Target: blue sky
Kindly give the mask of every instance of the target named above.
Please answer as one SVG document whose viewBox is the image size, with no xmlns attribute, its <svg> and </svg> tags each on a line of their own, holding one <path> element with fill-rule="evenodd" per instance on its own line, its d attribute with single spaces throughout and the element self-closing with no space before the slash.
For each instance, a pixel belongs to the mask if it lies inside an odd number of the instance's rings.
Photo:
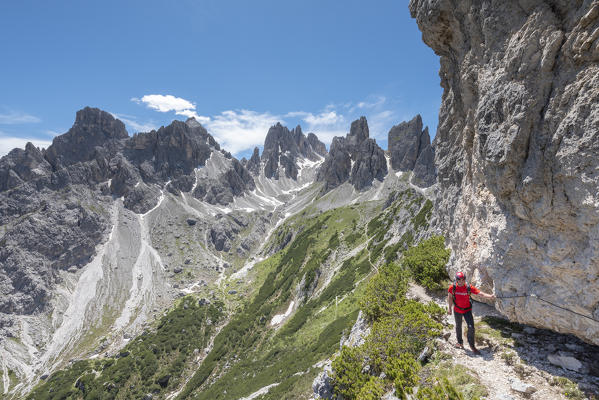
<svg viewBox="0 0 599 400">
<path fill-rule="evenodd" d="M 371 1 L 273 1 L 190 0 L 164 1 L 69 1 L 53 2 L 25 1 L 0 2 L 0 29 L 2 60 L 0 64 L 0 155 L 28 140 L 42 146 L 47 145 L 55 135 L 66 132 L 73 123 L 76 111 L 88 105 L 109 111 L 125 122 L 129 133 L 149 130 L 192 115 L 199 119 L 224 147 L 240 157 L 248 154 L 255 145 L 262 145 L 269 126 L 279 120 L 291 128 L 300 123 L 305 133 L 313 131 L 328 145 L 333 136 L 346 134 L 352 120 L 364 114 L 368 119 L 372 136 L 385 149 L 388 129 L 420 112 L 434 136 L 442 92 L 438 78 L 439 59 L 423 42 L 415 21 L 409 17 L 408 1 L 377 0 Z"/>
</svg>

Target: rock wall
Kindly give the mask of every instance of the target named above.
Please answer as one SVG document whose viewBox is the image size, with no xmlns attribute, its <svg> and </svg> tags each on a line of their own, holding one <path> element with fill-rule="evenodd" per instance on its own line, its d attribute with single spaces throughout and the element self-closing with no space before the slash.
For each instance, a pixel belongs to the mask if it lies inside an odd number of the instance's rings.
<svg viewBox="0 0 599 400">
<path fill-rule="evenodd" d="M 369 130 L 367 121 L 365 117 L 361 118 L 352 122 L 349 133 L 344 137 L 335 137 L 330 145 L 330 151 L 319 169 L 316 180 L 324 182 L 323 191 L 328 191 L 348 181 L 359 191 L 364 190 L 371 186 L 375 179 L 382 181 L 388 172 L 384 151 L 377 145 L 375 140 L 369 137 Z"/>
<path fill-rule="evenodd" d="M 264 164 L 264 175 L 268 178 L 279 180 L 280 176 L 279 169 L 282 168 L 285 172 L 285 176 L 297 181 L 299 169 L 297 162 L 298 158 L 302 158 L 314 161 L 326 155 L 326 146 L 312 133 L 308 134 L 308 138 L 304 135 L 299 125 L 290 131 L 279 123 L 269 129 L 265 139 L 264 148 L 261 160 Z"/>
<path fill-rule="evenodd" d="M 434 150 L 432 148 L 427 126 L 423 131 L 423 123 L 420 115 L 416 115 L 412 120 L 403 122 L 392 127 L 388 134 L 389 153 L 392 169 L 400 171 L 413 171 L 413 183 L 422 187 L 427 187 L 433 185 L 436 181 L 436 175 L 434 161 Z"/>
<path fill-rule="evenodd" d="M 511 319 L 575 335 L 599 345 L 599 317 L 599 1 L 568 0 L 473 1 L 467 0 L 410 0 L 410 10 L 423 34 L 423 39 L 440 57 L 441 84 L 444 89 L 435 144 L 435 157 L 441 194 L 435 208 L 454 252 L 450 270 L 464 269 L 473 282 L 501 297 L 521 295 L 525 297 L 498 300 L 496 306 Z M 540 299 L 546 300 L 580 314 L 565 311 Z"/>
</svg>

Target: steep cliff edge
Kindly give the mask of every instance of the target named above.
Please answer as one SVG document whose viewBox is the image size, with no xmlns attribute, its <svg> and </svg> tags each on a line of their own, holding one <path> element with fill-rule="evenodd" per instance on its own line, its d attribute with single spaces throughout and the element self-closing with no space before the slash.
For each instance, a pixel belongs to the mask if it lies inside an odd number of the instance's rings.
<svg viewBox="0 0 599 400">
<path fill-rule="evenodd" d="M 449 238 L 454 255 L 450 269 L 465 269 L 474 282 L 488 289 L 493 287 L 498 297 L 497 307 L 511 319 L 576 335 L 595 344 L 599 343 L 599 215 L 599 174 L 599 3 L 595 1 L 491 1 L 411 0 L 410 10 L 423 34 L 423 40 L 441 57 L 440 78 L 444 90 L 435 145 L 435 153 L 440 189 L 444 194 L 436 205 L 440 221 Z M 576 312 L 563 311 L 559 306 Z"/>
</svg>

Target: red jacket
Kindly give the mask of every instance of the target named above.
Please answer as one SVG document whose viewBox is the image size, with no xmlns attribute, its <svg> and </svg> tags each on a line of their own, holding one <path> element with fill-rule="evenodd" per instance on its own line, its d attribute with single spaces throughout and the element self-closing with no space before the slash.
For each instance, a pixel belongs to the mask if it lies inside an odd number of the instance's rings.
<svg viewBox="0 0 599 400">
<path fill-rule="evenodd" d="M 454 305 L 457 305 L 459 307 L 454 307 L 455 312 L 463 314 L 471 310 L 470 304 L 470 300 L 468 294 L 467 288 L 467 284 L 460 286 L 456 284 L 456 292 L 454 298 Z M 470 286 L 470 290 L 471 294 L 479 294 L 480 290 L 473 286 Z M 453 284 L 449 287 L 448 292 L 453 294 Z"/>
</svg>

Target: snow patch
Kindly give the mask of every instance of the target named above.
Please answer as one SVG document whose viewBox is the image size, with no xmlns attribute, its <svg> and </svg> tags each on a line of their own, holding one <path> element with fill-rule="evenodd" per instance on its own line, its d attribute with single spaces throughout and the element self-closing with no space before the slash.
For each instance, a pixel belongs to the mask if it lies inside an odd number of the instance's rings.
<svg viewBox="0 0 599 400">
<path fill-rule="evenodd" d="M 240 270 L 232 274 L 231 277 L 233 279 L 241 278 L 245 276 L 246 275 L 248 271 L 252 269 L 254 265 L 264 260 L 266 258 L 262 257 L 258 257 L 260 258 L 255 259 L 252 261 L 247 262 Z"/>
<path fill-rule="evenodd" d="M 274 316 L 271 321 L 271 326 L 273 326 L 279 324 L 285 320 L 291 313 L 293 309 L 293 307 L 295 303 L 293 300 L 289 305 L 287 311 L 283 314 L 279 314 Z"/>
<path fill-rule="evenodd" d="M 279 383 L 274 383 L 272 384 L 264 387 L 246 397 L 241 398 L 238 400 L 252 400 L 258 397 L 267 393 L 268 393 L 271 388 L 279 385 Z"/>
<path fill-rule="evenodd" d="M 197 187 L 198 183 L 198 170 L 196 167 L 194 170 L 194 174 L 195 180 L 193 185 L 190 191 L 191 194 L 193 194 L 193 193 Z"/>
<path fill-rule="evenodd" d="M 162 203 L 165 197 L 164 195 L 164 191 L 161 190 L 161 195 L 160 195 L 158 203 L 151 209 L 145 213 L 143 214 L 141 214 L 141 218 L 143 218 L 148 215 L 159 207 Z M 169 184 L 170 182 L 169 180 L 165 186 Z"/>
</svg>

